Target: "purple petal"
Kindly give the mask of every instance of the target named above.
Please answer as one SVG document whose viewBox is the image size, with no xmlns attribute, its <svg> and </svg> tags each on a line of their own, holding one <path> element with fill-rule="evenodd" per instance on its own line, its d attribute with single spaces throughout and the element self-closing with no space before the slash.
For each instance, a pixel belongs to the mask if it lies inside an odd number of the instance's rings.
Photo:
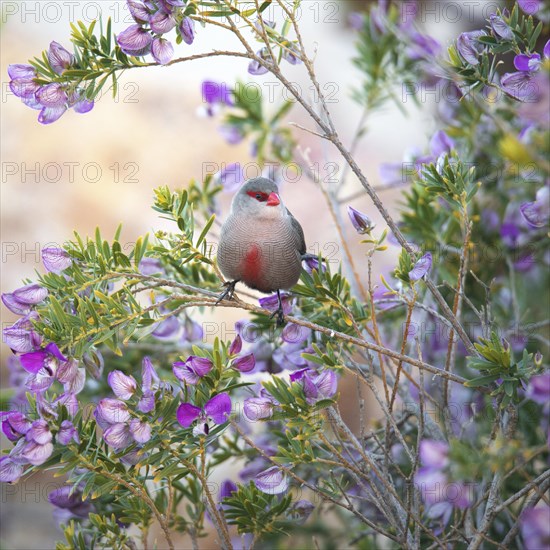
<svg viewBox="0 0 550 550">
<path fill-rule="evenodd" d="M 42 110 L 43 106 L 37 101 L 35 96 L 34 95 L 30 97 L 21 97 L 21 101 L 26 105 L 32 109 L 37 110 Z"/>
<path fill-rule="evenodd" d="M 306 372 L 311 371 L 312 370 L 308 367 L 301 369 L 290 374 L 290 380 L 291 382 L 295 382 L 301 380 L 304 376 Z"/>
<path fill-rule="evenodd" d="M 539 11 L 543 4 L 542 0 L 518 0 L 518 5 L 526 14 L 530 15 L 534 15 Z"/>
<path fill-rule="evenodd" d="M 189 361 L 194 371 L 201 377 L 205 376 L 207 374 L 211 371 L 213 367 L 213 363 L 210 359 L 201 357 L 193 356 L 189 356 L 188 361 Z"/>
<path fill-rule="evenodd" d="M 348 19 L 348 23 L 350 27 L 354 30 L 359 31 L 363 29 L 365 22 L 365 14 L 361 12 L 354 11 L 349 14 Z"/>
<path fill-rule="evenodd" d="M 7 327 L 2 330 L 3 334 L 4 343 L 12 349 L 13 351 L 21 353 L 31 352 L 40 345 L 41 337 L 33 329 L 31 319 L 37 318 L 35 314 L 31 313 L 15 322 L 12 326 Z"/>
<path fill-rule="evenodd" d="M 185 342 L 193 342 L 198 341 L 203 339 L 204 334 L 202 326 L 197 322 L 190 319 L 187 319 L 183 327 L 182 340 Z"/>
<path fill-rule="evenodd" d="M 119 34 L 116 38 L 118 44 L 122 51 L 127 54 L 136 56 L 145 55 L 150 49 L 151 43 L 153 39 L 152 36 L 149 32 L 138 25 L 132 25 Z"/>
<path fill-rule="evenodd" d="M 126 400 L 130 399 L 137 389 L 137 381 L 131 376 L 126 375 L 118 369 L 113 371 L 108 374 L 108 384 L 119 399 Z"/>
<path fill-rule="evenodd" d="M 139 264 L 138 269 L 140 273 L 147 276 L 162 273 L 164 272 L 160 260 L 153 258 L 146 257 L 141 260 Z"/>
<path fill-rule="evenodd" d="M 125 403 L 117 399 L 109 398 L 103 398 L 98 404 L 94 412 L 95 419 L 102 429 L 106 429 L 113 424 L 129 422 L 130 418 L 130 414 Z"/>
<path fill-rule="evenodd" d="M 548 217 L 549 213 L 548 208 L 542 208 L 540 202 L 537 201 L 533 202 L 524 203 L 520 205 L 520 211 L 524 218 L 531 227 L 538 228 L 544 227 L 548 222 Z"/>
<path fill-rule="evenodd" d="M 257 60 L 253 60 L 249 63 L 248 70 L 249 74 L 257 76 L 265 74 L 268 72 L 268 68 L 264 66 Z M 265 48 L 257 52 L 257 55 L 261 58 L 265 60 L 268 54 L 267 50 Z"/>
<path fill-rule="evenodd" d="M 514 56 L 514 64 L 515 68 L 519 71 L 536 71 L 540 67 L 541 61 L 541 56 L 537 53 L 532 54 L 522 54 Z"/>
<path fill-rule="evenodd" d="M 350 206 L 348 206 L 348 215 L 355 230 L 360 234 L 366 234 L 370 233 L 374 229 L 374 225 L 370 218 L 366 215 L 362 213 Z"/>
<path fill-rule="evenodd" d="M 232 97 L 232 89 L 228 87 L 225 82 L 218 83 L 218 82 L 206 80 L 202 82 L 201 90 L 203 101 L 211 105 L 219 103 L 231 106 L 235 104 Z"/>
<path fill-rule="evenodd" d="M 68 361 L 68 358 L 63 355 L 60 351 L 57 345 L 53 342 L 50 343 L 45 346 L 45 351 L 50 355 L 54 357 L 60 361 Z"/>
<path fill-rule="evenodd" d="M 33 441 L 31 441 L 24 446 L 21 454 L 30 464 L 35 465 L 40 465 L 47 461 L 47 460 L 51 455 L 53 451 L 53 443 L 47 443 L 43 445 L 37 443 Z"/>
<path fill-rule="evenodd" d="M 78 412 L 79 407 L 79 403 L 77 398 L 74 393 L 65 392 L 55 399 L 53 403 L 54 407 L 64 406 L 67 410 L 70 415 L 73 416 Z"/>
<path fill-rule="evenodd" d="M 550 373 L 544 373 L 546 374 L 537 375 L 530 378 L 526 393 L 526 397 L 542 405 L 546 405 L 550 400 Z"/>
<path fill-rule="evenodd" d="M 139 401 L 137 405 L 138 410 L 144 413 L 149 413 L 155 409 L 155 397 L 153 392 L 147 391 Z"/>
<path fill-rule="evenodd" d="M 45 368 L 41 368 L 36 374 L 30 374 L 27 378 L 25 382 L 25 387 L 29 389 L 35 393 L 40 393 L 45 391 L 52 385 L 55 380 L 55 376 L 49 371 Z"/>
<path fill-rule="evenodd" d="M 63 445 L 67 445 L 72 441 L 79 442 L 78 434 L 76 429 L 72 422 L 68 420 L 64 420 L 61 425 L 56 437 L 57 442 Z"/>
<path fill-rule="evenodd" d="M 70 509 L 82 503 L 82 493 L 73 485 L 68 485 L 57 488 L 48 494 L 48 501 L 53 505 L 59 508 L 66 509 Z"/>
<path fill-rule="evenodd" d="M 47 297 L 48 293 L 47 289 L 42 287 L 37 284 L 30 284 L 15 290 L 13 293 L 14 297 L 20 302 L 32 305 L 35 305 L 41 302 Z"/>
<path fill-rule="evenodd" d="M 337 390 L 338 381 L 337 376 L 333 371 L 329 370 L 325 370 L 314 379 L 314 382 L 319 392 L 323 398 L 332 398 L 335 394 Z"/>
<path fill-rule="evenodd" d="M 152 336 L 160 340 L 164 340 L 171 341 L 178 339 L 180 335 L 181 331 L 181 325 L 176 317 L 170 317 L 160 322 L 152 333 Z"/>
<path fill-rule="evenodd" d="M 230 480 L 224 480 L 220 486 L 219 496 L 220 500 L 230 497 L 234 492 L 237 492 L 238 488 L 236 484 Z"/>
<path fill-rule="evenodd" d="M 208 417 L 209 417 L 217 424 L 221 424 L 227 421 L 227 417 L 231 414 L 231 399 L 227 393 L 220 393 L 208 401 L 205 406 L 204 409 Z"/>
<path fill-rule="evenodd" d="M 160 64 L 164 65 L 170 62 L 173 56 L 174 52 L 173 46 L 170 41 L 159 37 L 155 37 L 152 43 L 151 52 L 155 60 Z"/>
<path fill-rule="evenodd" d="M 149 441 L 151 437 L 151 427 L 147 422 L 143 422 L 136 418 L 131 420 L 129 427 L 130 432 L 135 441 L 139 443 L 145 443 Z"/>
<path fill-rule="evenodd" d="M 170 32 L 176 25 L 176 22 L 172 14 L 161 11 L 157 11 L 150 19 L 149 23 L 151 28 L 155 33 L 162 34 Z"/>
<path fill-rule="evenodd" d="M 278 298 L 276 293 L 267 297 L 259 299 L 259 303 L 261 307 L 268 310 L 273 312 L 277 311 L 278 307 Z M 281 299 L 283 311 L 284 314 L 287 315 L 291 313 L 293 304 L 293 299 L 290 294 L 281 292 Z"/>
<path fill-rule="evenodd" d="M 27 441 L 33 441 L 41 445 L 51 442 L 52 438 L 52 435 L 49 429 L 49 427 L 46 421 L 42 419 L 40 419 L 33 422 L 31 426 L 26 435 Z"/>
<path fill-rule="evenodd" d="M 428 252 L 418 260 L 412 270 L 408 273 L 410 281 L 417 281 L 426 275 L 431 268 L 432 264 L 432 253 Z"/>
<path fill-rule="evenodd" d="M 45 364 L 46 358 L 49 356 L 45 350 L 39 350 L 41 351 L 32 352 L 21 355 L 20 359 L 22 367 L 28 372 L 32 374 L 35 374 L 43 368 Z"/>
<path fill-rule="evenodd" d="M 74 56 L 61 45 L 53 40 L 50 44 L 49 50 L 47 54 L 49 62 L 52 68 L 57 74 L 61 74 L 73 64 L 75 60 Z"/>
<path fill-rule="evenodd" d="M 223 187 L 226 192 L 232 192 L 237 190 L 245 180 L 245 176 L 240 163 L 230 163 L 219 172 L 216 174 L 216 178 Z"/>
<path fill-rule="evenodd" d="M 39 89 L 40 90 L 41 86 L 33 81 L 31 81 L 24 79 L 16 79 L 9 82 L 10 89 L 14 95 L 23 99 L 28 99 L 35 98 L 35 95 Z"/>
<path fill-rule="evenodd" d="M 174 362 L 172 368 L 174 375 L 180 380 L 189 384 L 193 385 L 197 384 L 200 379 L 198 375 L 187 362 Z"/>
<path fill-rule="evenodd" d="M 254 355 L 251 352 L 250 354 L 240 357 L 232 361 L 231 367 L 243 373 L 252 371 L 256 364 Z"/>
<path fill-rule="evenodd" d="M 67 94 L 63 87 L 60 83 L 51 83 L 41 87 L 36 93 L 36 99 L 45 107 L 64 107 L 68 100 Z"/>
<path fill-rule="evenodd" d="M 150 13 L 146 7 L 141 1 L 137 0 L 127 0 L 128 9 L 134 20 L 138 23 L 147 23 L 150 18 Z"/>
<path fill-rule="evenodd" d="M 272 466 L 272 467 L 256 475 L 254 479 L 254 482 L 257 488 L 264 493 L 273 495 L 285 492 L 288 488 L 289 484 L 287 479 L 283 472 L 276 466 Z"/>
<path fill-rule="evenodd" d="M 84 368 L 77 368 L 75 375 L 68 381 L 63 384 L 64 391 L 68 394 L 76 394 L 80 393 L 83 389 L 85 385 L 86 379 L 86 372 Z"/>
<path fill-rule="evenodd" d="M 233 145 L 238 144 L 244 140 L 244 135 L 240 128 L 234 125 L 228 124 L 220 127 L 219 130 L 220 133 L 228 144 Z"/>
<path fill-rule="evenodd" d="M 1 295 L 1 299 L 5 306 L 12 312 L 18 315 L 24 315 L 30 311 L 30 307 L 28 303 L 21 302 L 11 293 L 8 294 L 4 293 Z"/>
<path fill-rule="evenodd" d="M 56 372 L 56 377 L 60 382 L 64 384 L 69 382 L 76 378 L 78 374 L 78 361 L 73 359 L 74 360 L 65 361 L 60 365 Z"/>
<path fill-rule="evenodd" d="M 72 265 L 72 260 L 68 253 L 60 248 L 50 247 L 42 250 L 42 259 L 44 266 L 47 271 L 59 274 Z"/>
<path fill-rule="evenodd" d="M 477 38 L 486 34 L 484 31 L 473 31 L 469 32 L 464 32 L 457 38 L 457 49 L 459 53 L 466 61 L 472 65 L 479 65 L 479 56 L 485 48 L 484 45 L 477 41 Z"/>
<path fill-rule="evenodd" d="M 193 19 L 189 17 L 184 17 L 181 22 L 179 26 L 179 31 L 182 38 L 185 43 L 189 45 L 193 43 L 195 36 L 195 28 Z"/>
<path fill-rule="evenodd" d="M 543 50 L 543 54 L 546 59 L 550 58 L 550 38 L 546 43 Z"/>
<path fill-rule="evenodd" d="M 550 537 L 550 522 L 548 521 L 550 516 L 550 506 L 545 503 L 540 504 L 535 507 L 530 507 L 525 509 L 521 514 L 520 518 L 521 532 L 525 550 L 548 550 Z"/>
<path fill-rule="evenodd" d="M 430 142 L 430 149 L 431 153 L 434 157 L 438 157 L 444 153 L 449 153 L 455 147 L 455 143 L 453 139 L 448 136 L 443 130 L 440 130 L 435 133 Z"/>
<path fill-rule="evenodd" d="M 495 34 L 507 40 L 513 40 L 514 35 L 510 26 L 504 21 L 502 17 L 496 14 L 490 14 L 490 23 L 493 30 Z"/>
<path fill-rule="evenodd" d="M 445 488 L 447 485 L 447 480 L 446 476 L 441 470 L 430 467 L 421 467 L 418 470 L 414 478 L 415 485 L 420 494 L 423 501 L 429 505 L 438 503 L 444 500 Z"/>
<path fill-rule="evenodd" d="M 128 424 L 124 423 L 119 423 L 113 425 L 106 430 L 103 435 L 105 442 L 116 450 L 124 448 L 131 444 L 133 440 Z"/>
<path fill-rule="evenodd" d="M 159 383 L 159 377 L 149 357 L 145 356 L 142 361 L 142 371 L 141 375 L 142 383 L 142 390 L 150 390 L 153 386 L 153 382 Z"/>
<path fill-rule="evenodd" d="M 16 482 L 20 478 L 23 473 L 23 466 L 14 462 L 9 456 L 2 456 L 0 459 L 0 482 L 4 482 L 9 483 Z"/>
<path fill-rule="evenodd" d="M 44 107 L 41 111 L 39 115 L 38 120 L 41 124 L 50 124 L 56 121 L 65 113 L 67 109 L 67 105 L 62 105 L 57 107 Z"/>
<path fill-rule="evenodd" d="M 183 403 L 178 407 L 176 415 L 177 420 L 180 425 L 186 428 L 190 426 L 201 414 L 201 409 L 189 403 Z"/>
<path fill-rule="evenodd" d="M 304 393 L 306 400 L 309 404 L 312 404 L 319 400 L 319 391 L 317 387 L 311 377 L 310 373 L 306 372 L 301 380 L 302 382 Z"/>
<path fill-rule="evenodd" d="M 272 400 L 267 398 L 260 397 L 258 398 L 247 398 L 244 402 L 244 413 L 247 419 L 254 422 L 256 420 L 269 418 L 272 416 L 274 404 Z"/>
<path fill-rule="evenodd" d="M 525 102 L 533 102 L 537 99 L 538 88 L 537 84 L 533 80 L 530 72 L 522 71 L 504 74 L 501 79 L 501 86 L 507 93 L 516 99 Z"/>
<path fill-rule="evenodd" d="M 78 101 L 73 105 L 73 109 L 76 113 L 80 114 L 84 114 L 92 110 L 94 106 L 94 101 L 83 98 Z"/>
<path fill-rule="evenodd" d="M 8 74 L 11 80 L 32 81 L 36 76 L 36 70 L 32 66 L 24 64 L 10 64 L 8 67 Z"/>
<path fill-rule="evenodd" d="M 310 336 L 312 332 L 311 329 L 292 323 L 288 323 L 284 328 L 281 335 L 283 341 L 290 344 L 296 344 L 301 343 L 307 341 Z"/>
<path fill-rule="evenodd" d="M 235 338 L 231 344 L 229 348 L 229 355 L 234 355 L 239 354 L 242 348 L 242 339 L 241 337 L 238 333 Z"/>
<path fill-rule="evenodd" d="M 443 469 L 448 465 L 449 461 L 448 455 L 449 451 L 449 446 L 446 442 L 431 440 L 422 440 L 420 444 L 420 457 L 422 466 L 439 469 Z"/>
</svg>

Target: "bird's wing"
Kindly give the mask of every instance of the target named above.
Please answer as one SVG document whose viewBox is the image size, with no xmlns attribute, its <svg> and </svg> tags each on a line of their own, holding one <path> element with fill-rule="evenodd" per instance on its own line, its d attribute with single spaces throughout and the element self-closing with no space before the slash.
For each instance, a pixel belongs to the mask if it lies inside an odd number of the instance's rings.
<svg viewBox="0 0 550 550">
<path fill-rule="evenodd" d="M 292 227 L 295 232 L 297 238 L 296 239 L 298 246 L 298 250 L 301 255 L 306 254 L 306 246 L 305 239 L 302 227 L 298 221 L 291 213 L 287 208 L 287 212 L 290 218 L 291 223 Z"/>
</svg>

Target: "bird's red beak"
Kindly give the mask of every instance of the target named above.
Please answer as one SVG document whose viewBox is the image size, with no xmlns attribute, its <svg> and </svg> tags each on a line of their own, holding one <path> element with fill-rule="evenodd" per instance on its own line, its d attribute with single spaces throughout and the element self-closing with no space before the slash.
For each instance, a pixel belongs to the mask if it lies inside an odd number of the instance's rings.
<svg viewBox="0 0 550 550">
<path fill-rule="evenodd" d="M 267 200 L 266 205 L 271 206 L 276 206 L 280 204 L 280 199 L 277 193 L 273 192 L 271 193 L 270 193 Z"/>
</svg>

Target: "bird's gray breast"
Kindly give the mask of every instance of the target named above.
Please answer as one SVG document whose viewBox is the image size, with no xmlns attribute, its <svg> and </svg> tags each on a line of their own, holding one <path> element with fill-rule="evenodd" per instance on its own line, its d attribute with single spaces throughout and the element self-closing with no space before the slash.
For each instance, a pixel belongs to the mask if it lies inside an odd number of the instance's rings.
<svg viewBox="0 0 550 550">
<path fill-rule="evenodd" d="M 252 288 L 265 292 L 270 292 L 280 289 L 289 289 L 298 281 L 301 269 L 301 238 L 296 232 L 288 216 L 278 219 L 248 220 L 243 216 L 230 215 L 222 227 L 218 253 L 218 265 L 225 276 L 231 280 L 239 280 Z"/>
</svg>

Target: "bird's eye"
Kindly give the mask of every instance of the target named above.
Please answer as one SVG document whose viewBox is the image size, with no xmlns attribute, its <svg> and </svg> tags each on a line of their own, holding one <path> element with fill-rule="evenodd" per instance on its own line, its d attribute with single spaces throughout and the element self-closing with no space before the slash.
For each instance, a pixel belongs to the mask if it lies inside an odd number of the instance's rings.
<svg viewBox="0 0 550 550">
<path fill-rule="evenodd" d="M 263 192 L 247 191 L 247 193 L 250 197 L 255 199 L 259 202 L 263 202 L 267 201 L 268 197 L 268 194 Z"/>
<path fill-rule="evenodd" d="M 265 199 L 266 198 L 261 195 L 263 194 L 257 193 L 255 196 L 255 198 L 259 201 L 264 201 Z"/>
</svg>

